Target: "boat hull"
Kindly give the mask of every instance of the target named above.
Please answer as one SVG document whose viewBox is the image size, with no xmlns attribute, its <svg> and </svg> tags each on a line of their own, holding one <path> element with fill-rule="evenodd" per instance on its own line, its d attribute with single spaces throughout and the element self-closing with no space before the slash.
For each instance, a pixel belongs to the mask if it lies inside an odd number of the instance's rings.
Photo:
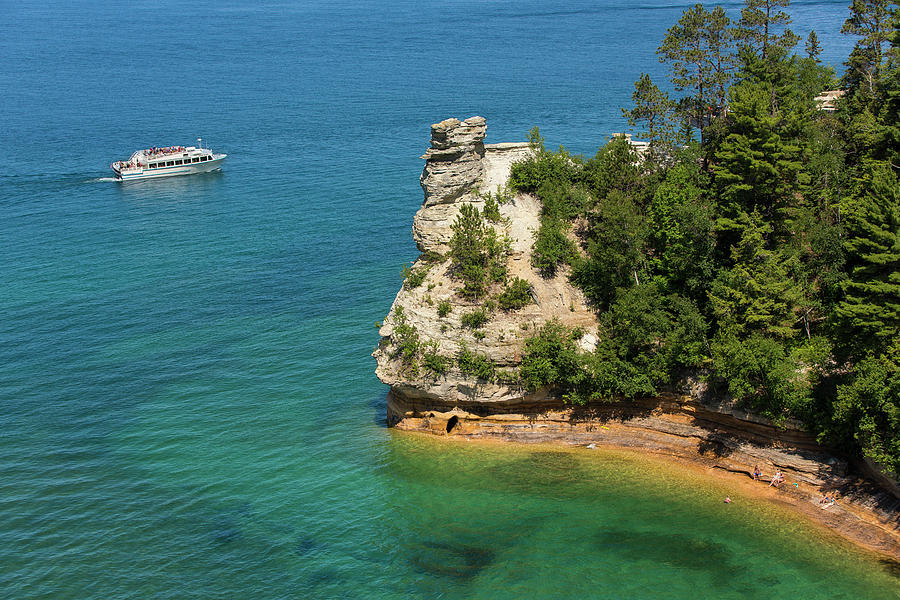
<svg viewBox="0 0 900 600">
<path fill-rule="evenodd" d="M 113 169 L 117 179 L 120 181 L 128 181 L 161 178 L 168 177 L 203 173 L 215 171 L 221 169 L 221 164 L 228 155 L 214 155 L 214 159 L 200 163 L 193 163 L 189 165 L 183 165 L 150 169 L 146 167 L 117 170 Z"/>
</svg>

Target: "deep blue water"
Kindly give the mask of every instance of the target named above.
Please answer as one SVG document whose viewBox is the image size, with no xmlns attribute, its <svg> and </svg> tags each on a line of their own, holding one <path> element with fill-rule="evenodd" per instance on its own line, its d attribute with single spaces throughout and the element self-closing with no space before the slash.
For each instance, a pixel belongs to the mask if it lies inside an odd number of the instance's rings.
<svg viewBox="0 0 900 600">
<path fill-rule="evenodd" d="M 418 180 L 431 122 L 480 114 L 488 118 L 489 142 L 521 140 L 537 124 L 549 143 L 591 155 L 609 133 L 625 128 L 620 115 L 642 70 L 664 79 L 653 50 L 688 3 L 618 1 L 553 3 L 533 1 L 87 2 L 50 2 L 0 2 L 0 501 L 0 596 L 10 598 L 221 598 L 590 597 L 705 596 L 726 597 L 892 597 L 895 582 L 879 562 L 799 524 L 786 528 L 719 513 L 718 489 L 685 493 L 662 514 L 636 500 L 664 493 L 623 458 L 594 462 L 552 453 L 444 448 L 392 433 L 383 427 L 385 387 L 373 376 L 374 322 L 383 318 L 401 281 L 400 267 L 416 255 L 409 227 L 422 198 Z M 223 173 L 126 184 L 109 181 L 108 164 L 146 146 L 191 145 L 197 136 L 228 156 Z M 839 65 L 852 42 L 838 35 L 847 2 L 794 2 L 795 30 L 818 32 L 826 60 Z M 779 561 L 765 580 L 734 575 L 738 564 Z M 603 482 L 627 472 L 631 482 L 611 488 Z M 699 510 L 708 526 L 686 534 Z M 599 515 L 619 528 L 583 525 Z"/>
</svg>

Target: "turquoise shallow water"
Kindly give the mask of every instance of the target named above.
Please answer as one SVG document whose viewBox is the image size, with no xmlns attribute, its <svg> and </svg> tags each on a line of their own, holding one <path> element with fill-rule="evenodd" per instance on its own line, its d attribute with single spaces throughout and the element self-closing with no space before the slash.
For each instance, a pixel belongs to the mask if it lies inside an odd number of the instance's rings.
<svg viewBox="0 0 900 600">
<path fill-rule="evenodd" d="M 4 3 L 0 31 L 0 365 L 0 596 L 11 598 L 288 598 L 726 597 L 897 598 L 898 580 L 887 565 L 783 516 L 721 510 L 721 490 L 630 462 L 536 449 L 445 446 L 388 431 L 383 425 L 385 388 L 373 376 L 374 321 L 382 319 L 400 283 L 400 266 L 416 256 L 409 225 L 422 197 L 418 182 L 429 124 L 449 116 L 486 115 L 491 142 L 520 140 L 537 123 L 550 142 L 588 153 L 622 125 L 618 114 L 640 72 L 662 73 L 652 50 L 687 4 L 612 2 L 370 2 Z M 190 144 L 198 135 L 229 156 L 223 173 L 125 185 L 106 181 L 108 164 L 148 145 Z M 845 3 L 794 3 L 798 31 L 815 26 L 833 63 L 847 52 L 838 33 Z"/>
</svg>

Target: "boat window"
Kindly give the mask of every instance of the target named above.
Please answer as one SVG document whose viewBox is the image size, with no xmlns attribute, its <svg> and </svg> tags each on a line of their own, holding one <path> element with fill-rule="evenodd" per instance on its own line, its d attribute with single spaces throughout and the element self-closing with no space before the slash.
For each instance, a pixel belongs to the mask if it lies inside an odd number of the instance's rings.
<svg viewBox="0 0 900 600">
<path fill-rule="evenodd" d="M 199 162 L 199 157 L 193 157 L 191 161 L 192 163 L 196 163 Z"/>
<path fill-rule="evenodd" d="M 206 161 L 208 160 L 208 156 L 202 156 L 200 160 L 202 161 Z"/>
<path fill-rule="evenodd" d="M 173 163 L 177 166 L 179 166 L 183 164 L 182 161 L 183 160 L 177 160 Z"/>
<path fill-rule="evenodd" d="M 174 161 L 167 161 L 166 164 L 166 166 L 174 166 Z"/>
<path fill-rule="evenodd" d="M 150 169 L 154 169 L 157 168 L 157 163 L 151 163 L 149 166 Z"/>
</svg>

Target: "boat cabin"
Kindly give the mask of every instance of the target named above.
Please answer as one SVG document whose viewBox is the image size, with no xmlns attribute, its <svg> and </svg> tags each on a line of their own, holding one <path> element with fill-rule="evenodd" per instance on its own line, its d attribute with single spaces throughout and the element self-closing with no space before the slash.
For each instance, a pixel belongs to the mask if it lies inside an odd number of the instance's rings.
<svg viewBox="0 0 900 600">
<path fill-rule="evenodd" d="M 182 158 L 169 160 L 155 160 L 148 163 L 148 169 L 155 169 L 165 167 L 179 166 L 196 163 L 205 162 L 213 159 L 210 155 L 202 155 L 200 156 L 196 156 L 190 157 L 186 156 Z M 172 157 L 164 157 L 168 159 Z"/>
</svg>

